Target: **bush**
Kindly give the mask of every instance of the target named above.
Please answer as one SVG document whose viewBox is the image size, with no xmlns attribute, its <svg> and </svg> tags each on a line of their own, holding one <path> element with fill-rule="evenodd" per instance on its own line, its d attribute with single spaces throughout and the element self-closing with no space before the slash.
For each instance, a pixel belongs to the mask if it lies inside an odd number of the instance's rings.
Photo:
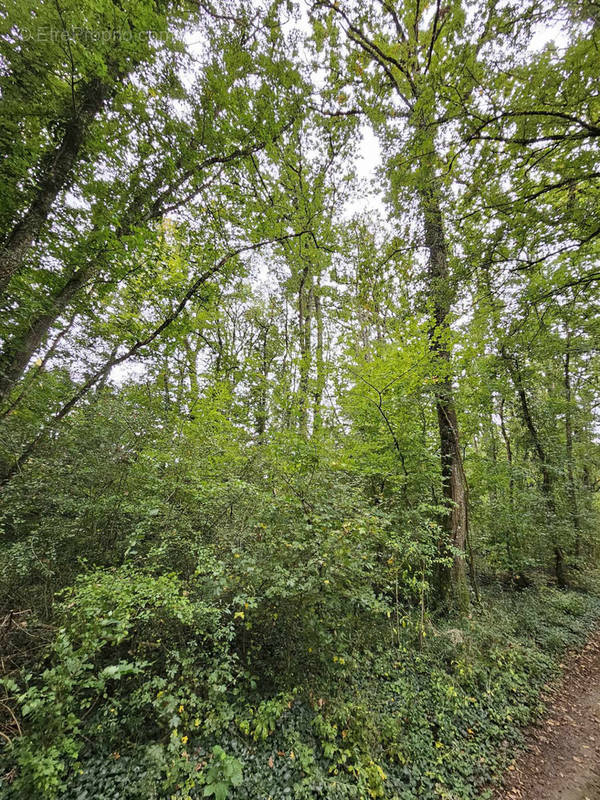
<svg viewBox="0 0 600 800">
<path fill-rule="evenodd" d="M 357 633 L 355 644 L 346 640 L 343 656 L 329 650 L 330 668 L 309 659 L 303 682 L 278 693 L 256 684 L 238 652 L 240 616 L 218 597 L 209 562 L 193 582 L 185 582 L 172 575 L 154 576 L 130 569 L 97 572 L 84 577 L 63 597 L 60 626 L 40 677 L 26 676 L 22 688 L 11 687 L 22 714 L 23 733 L 6 755 L 6 766 L 17 765 L 16 778 L 6 786 L 7 797 L 82 800 L 152 798 L 164 800 L 206 797 L 257 800 L 270 796 L 300 800 L 362 798 L 477 798 L 501 772 L 521 739 L 521 728 L 540 711 L 539 690 L 554 675 L 563 650 L 581 640 L 600 612 L 600 601 L 593 595 L 547 589 L 490 595 L 460 629 L 436 629 L 428 621 L 423 632 L 418 614 L 406 613 L 398 635 L 385 625 L 369 635 Z M 367 618 L 355 617 L 356 626 L 370 626 Z"/>
<path fill-rule="evenodd" d="M 159 744 L 165 751 L 161 757 L 166 784 L 180 772 L 185 760 L 186 732 L 196 726 L 212 733 L 232 716 L 225 700 L 226 691 L 240 678 L 236 659 L 229 649 L 234 630 L 222 610 L 203 601 L 200 591 L 189 590 L 175 575 L 153 576 L 126 568 L 91 574 L 79 579 L 74 588 L 66 592 L 59 613 L 60 625 L 39 679 L 27 673 L 17 696 L 25 735 L 13 742 L 14 757 L 20 771 L 10 790 L 16 796 L 55 797 L 69 771 L 77 768 L 82 751 L 90 742 L 92 752 L 119 752 L 142 742 Z"/>
</svg>

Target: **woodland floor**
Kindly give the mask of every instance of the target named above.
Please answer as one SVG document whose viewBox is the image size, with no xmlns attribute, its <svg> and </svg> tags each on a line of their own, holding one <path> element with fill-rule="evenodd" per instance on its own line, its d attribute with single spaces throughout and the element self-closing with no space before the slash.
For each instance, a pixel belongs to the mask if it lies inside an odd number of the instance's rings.
<svg viewBox="0 0 600 800">
<path fill-rule="evenodd" d="M 563 679 L 546 694 L 547 712 L 537 725 L 528 731 L 525 751 L 509 769 L 503 787 L 496 795 L 496 800 L 600 800 L 600 633 L 596 633 L 587 643 L 583 650 L 569 655 L 563 660 Z"/>
</svg>

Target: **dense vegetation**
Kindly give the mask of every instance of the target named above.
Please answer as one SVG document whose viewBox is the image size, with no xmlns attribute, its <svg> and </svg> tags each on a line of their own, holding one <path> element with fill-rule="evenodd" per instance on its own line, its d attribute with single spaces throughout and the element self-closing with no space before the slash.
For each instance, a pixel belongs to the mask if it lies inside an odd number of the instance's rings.
<svg viewBox="0 0 600 800">
<path fill-rule="evenodd" d="M 273 0 L 8 0 L 0 12 L 0 499 L 0 796 L 22 800 L 293 798 L 473 798 L 483 796 L 505 767 L 566 647 L 579 643 L 600 615 L 598 583 L 599 383 L 600 14 L 589 0 L 404 0 Z"/>
</svg>

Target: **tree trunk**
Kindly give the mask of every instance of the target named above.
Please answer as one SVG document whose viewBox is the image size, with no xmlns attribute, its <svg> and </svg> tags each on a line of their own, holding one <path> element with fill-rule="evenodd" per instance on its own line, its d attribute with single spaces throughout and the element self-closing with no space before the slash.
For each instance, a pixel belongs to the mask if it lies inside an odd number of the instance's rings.
<svg viewBox="0 0 600 800">
<path fill-rule="evenodd" d="M 4 407 L 0 413 L 0 419 L 9 415 L 14 409 L 20 405 L 27 393 L 29 387 L 27 384 L 31 385 L 43 372 L 51 358 L 55 355 L 58 345 L 63 338 L 69 333 L 76 319 L 76 314 L 72 314 L 66 325 L 60 329 L 47 349 L 43 358 L 31 373 L 31 380 L 25 383 L 20 389 L 19 393 Z"/>
<path fill-rule="evenodd" d="M 504 411 L 505 402 L 503 397 L 500 397 L 499 406 L 500 429 L 505 446 L 508 466 L 510 471 L 509 480 L 509 499 L 512 507 L 513 492 L 514 490 L 514 478 L 512 472 L 513 463 L 511 439 L 506 428 L 506 424 L 505 420 Z"/>
<path fill-rule="evenodd" d="M 529 404 L 521 376 L 519 365 L 516 359 L 514 359 L 514 369 L 512 372 L 520 403 L 524 421 L 538 458 L 542 474 L 542 490 L 547 500 L 549 509 L 553 515 L 555 512 L 555 506 L 552 492 L 553 486 L 553 482 L 548 463 L 547 456 L 537 429 L 530 411 Z"/>
<path fill-rule="evenodd" d="M 95 78 L 82 90 L 78 108 L 73 108 L 73 115 L 66 124 L 60 143 L 42 160 L 35 194 L 26 212 L 7 235 L 0 249 L 0 299 L 2 298 L 10 281 L 22 268 L 26 255 L 35 242 L 43 226 L 46 222 L 58 194 L 69 186 L 72 180 L 74 168 L 79 158 L 87 128 L 98 114 L 113 90 Z"/>
<path fill-rule="evenodd" d="M 322 398 L 325 385 L 324 337 L 322 308 L 320 294 L 320 287 L 317 283 L 314 294 L 314 306 L 317 336 L 316 343 L 316 378 L 315 389 L 313 399 L 313 435 L 319 434 L 322 424 Z"/>
<path fill-rule="evenodd" d="M 580 524 L 577 499 L 577 494 L 574 475 L 573 448 L 572 403 L 571 374 L 570 370 L 571 340 L 571 330 L 567 327 L 565 356 L 564 357 L 564 379 L 565 401 L 565 429 L 566 459 L 569 505 L 576 536 L 575 546 L 576 556 L 580 555 L 581 546 L 580 537 Z"/>
<path fill-rule="evenodd" d="M 537 455 L 542 475 L 542 490 L 550 516 L 554 517 L 556 513 L 553 492 L 553 480 L 546 452 L 531 413 L 517 358 L 510 359 L 507 355 L 503 354 L 508 364 L 510 373 L 519 399 L 524 422 Z M 568 585 L 564 553 L 561 546 L 556 541 L 553 546 L 555 559 L 555 574 L 558 586 L 565 589 Z"/>
<path fill-rule="evenodd" d="M 510 513 L 512 514 L 514 493 L 514 484 L 513 465 L 512 446 L 510 437 L 506 428 L 504 409 L 505 402 L 502 396 L 500 398 L 498 411 L 500 420 L 500 430 L 505 446 L 507 461 L 509 472 L 509 489 L 508 500 Z M 514 561 L 512 551 L 512 546 L 510 536 L 507 530 L 506 537 L 506 543 L 507 555 L 511 571 Z"/>
<path fill-rule="evenodd" d="M 79 257 L 83 257 L 83 265 L 75 269 L 59 290 L 47 299 L 46 310 L 30 320 L 7 341 L 0 357 L 0 404 L 4 401 L 14 386 L 24 374 L 31 359 L 35 353 L 44 343 L 52 327 L 63 313 L 67 310 L 79 292 L 106 264 L 111 255 L 108 246 L 104 245 L 100 250 L 95 250 L 93 242 L 98 230 L 94 227 L 86 243 L 69 254 L 76 264 Z M 152 182 L 131 195 L 131 199 L 123 214 L 120 226 L 114 234 L 115 241 L 120 241 L 130 235 L 136 224 L 143 220 L 149 221 L 161 215 L 163 206 L 154 199 L 154 194 L 162 183 L 160 171 Z"/>
<path fill-rule="evenodd" d="M 465 563 L 465 550 L 468 524 L 467 489 L 460 448 L 460 440 L 450 372 L 451 356 L 447 339 L 453 291 L 450 281 L 446 240 L 437 185 L 433 165 L 429 164 L 423 171 L 425 180 L 419 190 L 426 245 L 429 252 L 428 267 L 429 297 L 433 306 L 434 321 L 430 333 L 430 350 L 439 367 L 435 395 L 440 443 L 443 490 L 449 509 L 443 518 L 445 537 L 441 545 L 442 555 L 448 555 L 449 546 L 453 549 L 451 567 L 440 570 L 439 587 L 443 600 L 456 606 L 461 611 L 468 609 L 469 599 Z"/>
<path fill-rule="evenodd" d="M 69 306 L 74 297 L 94 272 L 94 266 L 90 263 L 75 271 L 51 301 L 49 309 L 38 316 L 12 338 L 7 344 L 0 357 L 0 403 L 5 401 L 17 381 L 21 378 L 34 354 L 45 340 L 52 326 Z"/>
<path fill-rule="evenodd" d="M 191 397 L 190 406 L 193 410 L 193 405 L 197 402 L 199 395 L 198 367 L 197 362 L 198 358 L 199 346 L 192 348 L 188 335 L 184 339 L 184 347 L 185 351 L 187 372 Z"/>
<path fill-rule="evenodd" d="M 312 360 L 311 339 L 311 317 L 312 289 L 309 278 L 309 266 L 307 265 L 302 271 L 298 294 L 298 325 L 300 354 L 298 396 L 299 426 L 300 432 L 305 438 L 308 434 L 308 413 L 310 369 Z"/>
<path fill-rule="evenodd" d="M 268 384 L 269 364 L 268 349 L 270 324 L 268 322 L 261 326 L 260 349 L 260 359 L 261 369 L 258 381 L 258 388 L 255 400 L 255 425 L 258 443 L 264 442 L 268 418 Z"/>
</svg>

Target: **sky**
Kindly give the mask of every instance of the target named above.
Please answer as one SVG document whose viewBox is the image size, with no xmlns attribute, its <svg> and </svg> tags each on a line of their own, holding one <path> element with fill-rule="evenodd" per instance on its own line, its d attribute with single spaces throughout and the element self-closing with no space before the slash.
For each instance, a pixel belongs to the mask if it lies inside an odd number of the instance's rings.
<svg viewBox="0 0 600 800">
<path fill-rule="evenodd" d="M 375 182 L 377 170 L 382 164 L 382 152 L 377 136 L 367 124 L 362 124 L 360 141 L 355 154 L 354 166 L 358 180 L 362 185 L 362 189 L 346 204 L 342 213 L 347 217 L 366 211 L 381 211 L 383 216 L 383 200 Z M 554 41 L 559 48 L 567 45 L 567 38 L 560 26 L 555 24 L 540 23 L 532 38 L 528 49 L 533 52 L 540 50 L 550 41 Z M 266 258 L 255 258 L 251 279 L 255 286 L 262 286 L 266 289 L 274 281 L 267 254 Z M 112 370 L 111 379 L 119 384 L 126 379 L 143 374 L 144 370 L 143 364 L 124 364 Z M 200 54 L 204 47 L 198 31 L 191 31 L 185 38 L 190 52 Z M 309 29 L 307 16 L 303 13 L 299 25 L 307 33 Z M 191 85 L 193 77 L 190 73 L 189 84 Z"/>
</svg>

